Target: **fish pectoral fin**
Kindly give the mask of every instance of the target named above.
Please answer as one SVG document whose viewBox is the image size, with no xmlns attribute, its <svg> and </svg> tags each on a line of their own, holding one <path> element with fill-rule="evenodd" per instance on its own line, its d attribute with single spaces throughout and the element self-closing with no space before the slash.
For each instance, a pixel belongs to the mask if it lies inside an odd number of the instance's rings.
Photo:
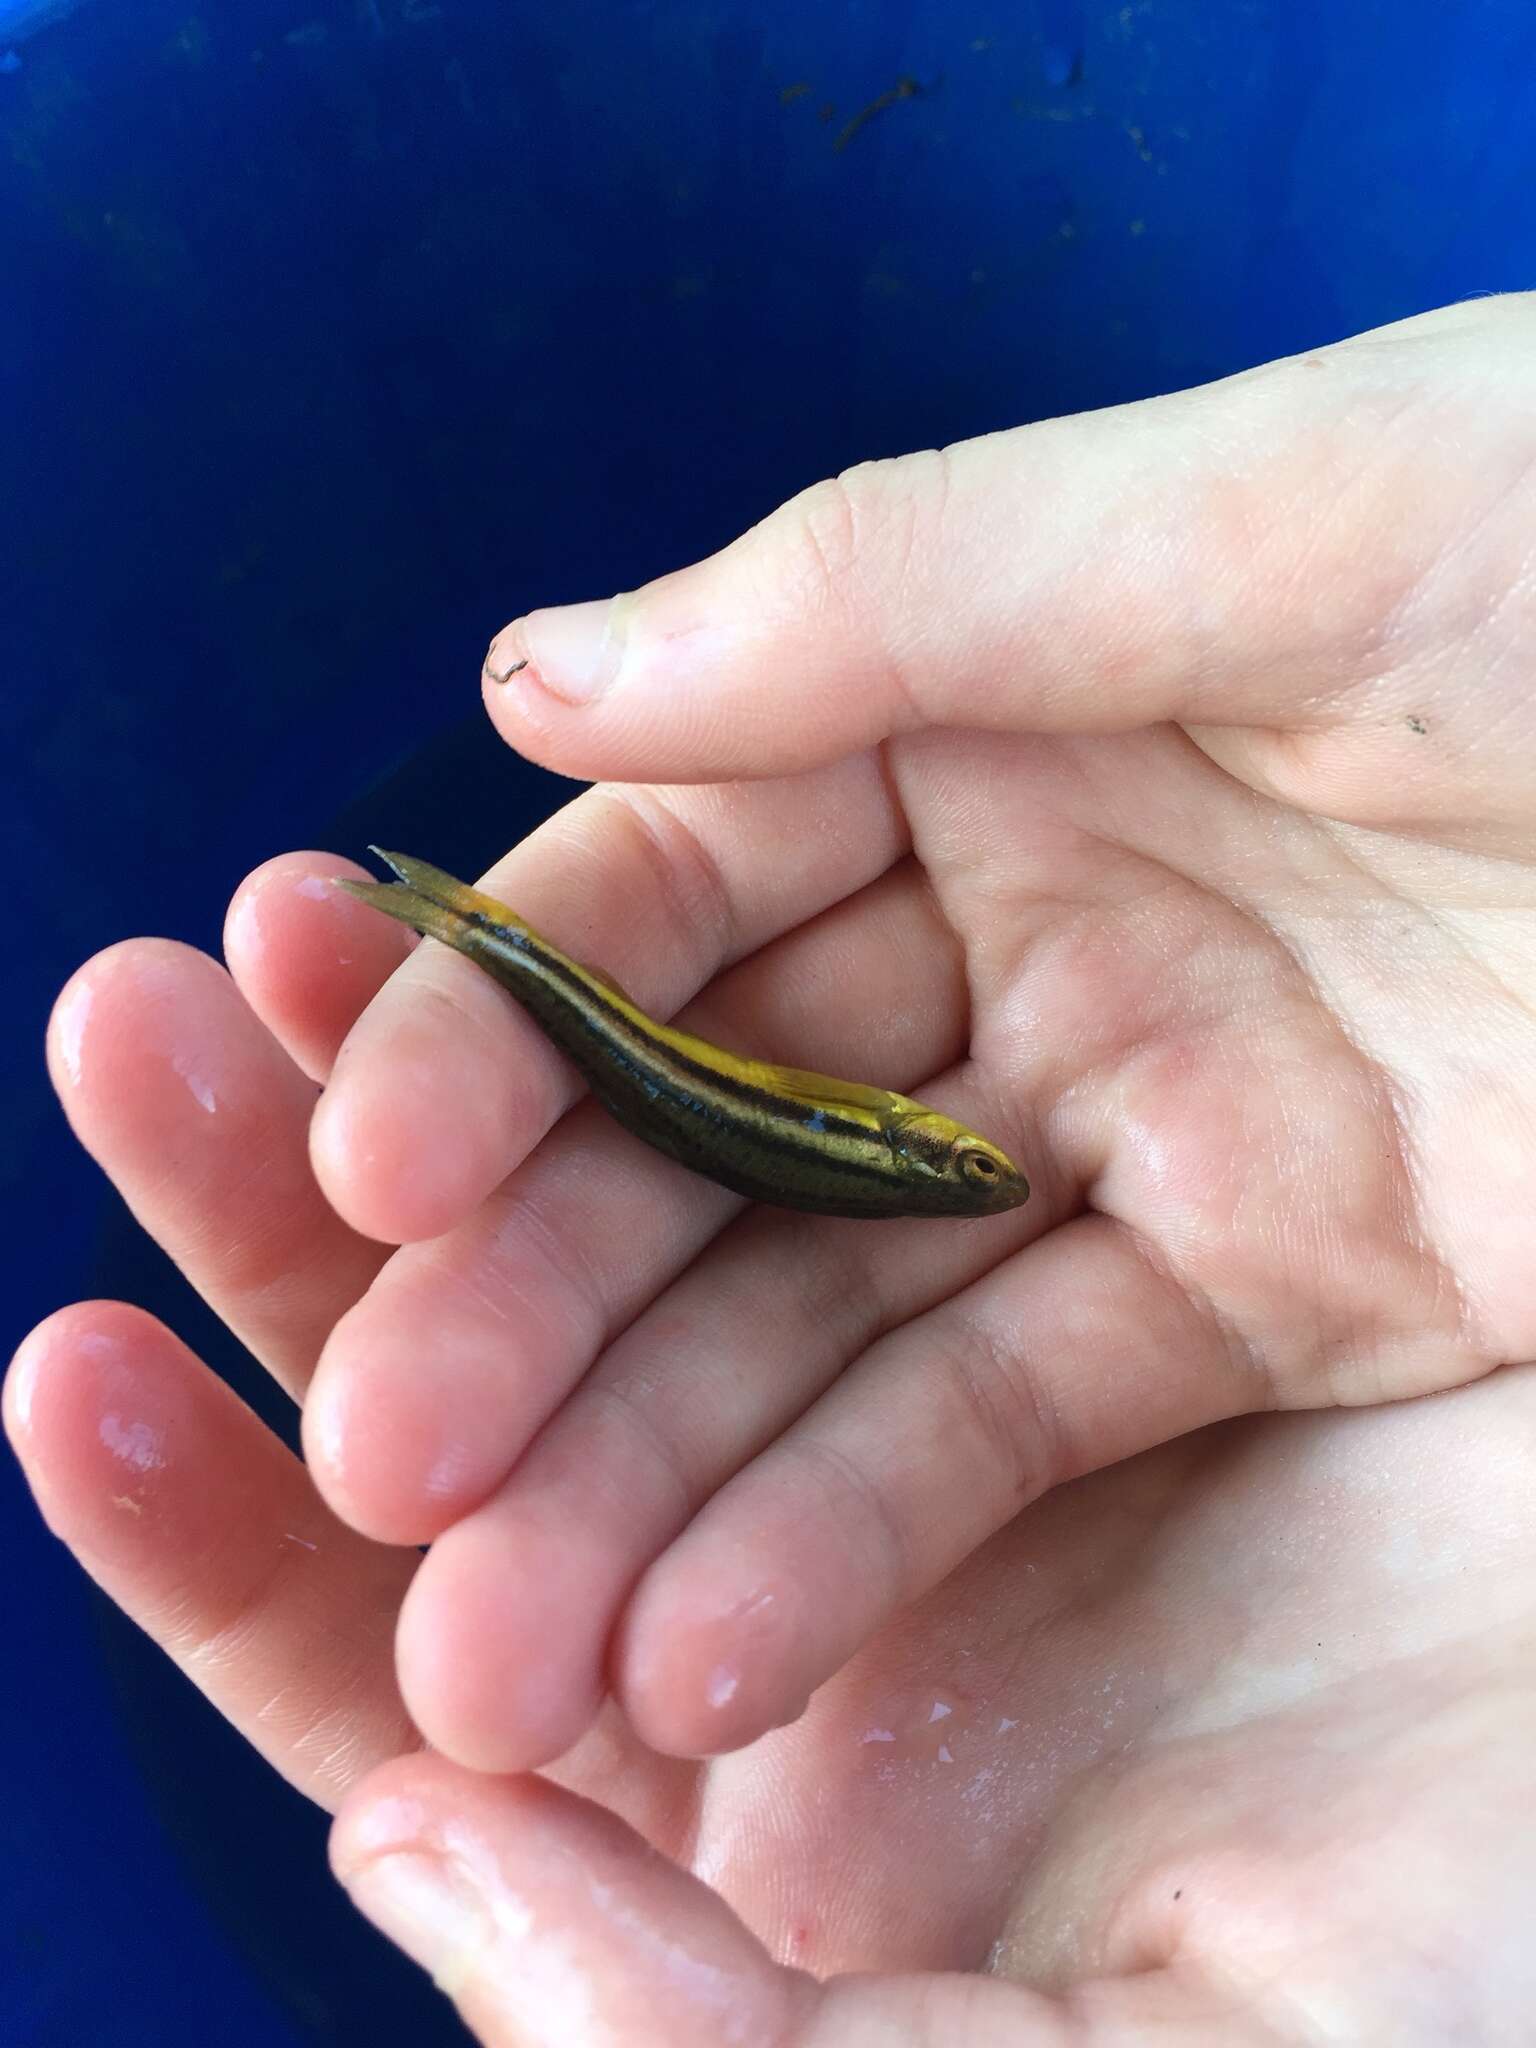
<svg viewBox="0 0 1536 2048">
<path fill-rule="evenodd" d="M 841 1080 L 811 1071 L 765 1063 L 754 1063 L 757 1075 L 768 1090 L 787 1095 L 814 1106 L 857 1108 L 878 1114 L 885 1123 L 905 1110 L 904 1100 L 883 1089 Z"/>
<path fill-rule="evenodd" d="M 904 1098 L 896 1098 L 899 1106 L 883 1120 L 884 1135 L 891 1151 L 909 1167 L 925 1175 L 937 1175 L 937 1168 L 925 1156 L 911 1152 L 904 1141 L 903 1134 L 907 1125 L 928 1120 L 932 1115 L 931 1111 Z"/>
</svg>

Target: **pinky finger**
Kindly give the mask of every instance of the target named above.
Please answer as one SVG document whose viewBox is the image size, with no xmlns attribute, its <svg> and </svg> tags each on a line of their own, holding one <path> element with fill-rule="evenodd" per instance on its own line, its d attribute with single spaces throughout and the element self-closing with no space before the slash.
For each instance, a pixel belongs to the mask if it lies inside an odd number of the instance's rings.
<svg viewBox="0 0 1536 2048">
<path fill-rule="evenodd" d="M 384 1759 L 420 1745 L 395 1686 L 392 1653 L 394 1619 L 418 1556 L 371 1543 L 340 1524 L 321 1503 L 299 1461 L 165 1328 L 137 1309 L 110 1301 L 62 1309 L 31 1332 L 17 1352 L 5 1386 L 4 1417 L 8 1434 L 48 1524 L 107 1594 L 147 1631 L 233 1725 L 296 1787 L 331 1808 L 352 1781 Z"/>
</svg>

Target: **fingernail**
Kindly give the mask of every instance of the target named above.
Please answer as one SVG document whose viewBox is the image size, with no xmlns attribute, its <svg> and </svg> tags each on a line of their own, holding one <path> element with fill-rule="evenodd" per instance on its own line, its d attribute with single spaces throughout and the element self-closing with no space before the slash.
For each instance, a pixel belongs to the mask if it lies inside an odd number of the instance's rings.
<svg viewBox="0 0 1536 2048">
<path fill-rule="evenodd" d="M 491 642 L 483 663 L 483 673 L 488 680 L 502 686 L 528 667 L 528 658 L 522 644 L 522 620 L 516 620 L 496 634 Z"/>
<path fill-rule="evenodd" d="M 465 1980 L 474 1957 L 485 1945 L 487 1931 L 485 1909 L 479 1896 L 467 1883 L 460 1863 L 428 1853 L 400 1849 L 378 1854 L 346 1873 L 343 1880 L 350 1899 L 368 1919 L 433 1976 L 436 1983 L 451 1996 Z"/>
<path fill-rule="evenodd" d="M 521 674 L 569 705 L 586 705 L 601 695 L 617 677 L 623 649 L 622 599 L 614 598 L 534 611 L 503 630 L 492 644 L 485 666 L 485 674 L 500 685 Z"/>
</svg>

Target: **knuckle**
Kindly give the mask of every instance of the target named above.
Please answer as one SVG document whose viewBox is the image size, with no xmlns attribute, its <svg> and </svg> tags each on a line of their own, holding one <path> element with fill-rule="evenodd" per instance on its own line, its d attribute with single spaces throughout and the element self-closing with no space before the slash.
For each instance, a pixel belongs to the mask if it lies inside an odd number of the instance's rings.
<svg viewBox="0 0 1536 2048">
<path fill-rule="evenodd" d="M 966 1316 L 952 1334 L 952 1340 L 945 1348 L 941 1366 L 954 1407 L 953 1425 L 957 1438 L 968 1438 L 975 1445 L 975 1472 L 989 1474 L 998 1494 L 1003 1518 L 1008 1520 L 1053 1485 L 1059 1465 L 1057 1433 L 1043 1405 L 1040 1388 L 1026 1358 L 976 1316 Z"/>
<path fill-rule="evenodd" d="M 828 1527 L 835 1530 L 870 1610 L 882 1613 L 916 1596 L 923 1578 L 898 1501 L 889 1496 L 880 1479 L 849 1451 L 828 1437 L 803 1435 L 790 1440 L 809 1496 L 817 1500 Z"/>
<path fill-rule="evenodd" d="M 861 537 L 860 512 L 846 474 L 826 479 L 799 493 L 768 521 L 765 533 L 770 559 L 775 563 L 793 601 L 817 609 L 839 604 L 858 570 Z"/>
<path fill-rule="evenodd" d="M 933 556 L 933 538 L 944 517 L 949 459 L 942 451 L 928 450 L 914 454 L 862 463 L 821 481 L 794 497 L 766 523 L 765 538 L 780 572 L 801 598 L 823 606 L 859 605 L 865 599 L 881 600 L 869 609 L 878 610 L 900 590 L 913 570 Z"/>
<path fill-rule="evenodd" d="M 605 826 L 618 819 L 627 841 L 619 868 L 626 874 L 640 873 L 648 880 L 647 900 L 654 903 L 669 925 L 669 942 L 675 953 L 693 960 L 701 977 L 712 973 L 730 954 L 735 938 L 735 919 L 731 891 L 721 867 L 700 832 L 686 815 L 687 795 L 647 785 L 604 784 L 600 791 L 607 814 Z"/>
</svg>

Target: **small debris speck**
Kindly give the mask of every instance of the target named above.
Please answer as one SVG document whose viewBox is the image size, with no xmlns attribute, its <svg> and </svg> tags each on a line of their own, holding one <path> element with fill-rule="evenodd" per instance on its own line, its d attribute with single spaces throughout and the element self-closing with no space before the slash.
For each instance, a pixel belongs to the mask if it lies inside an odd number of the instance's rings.
<svg viewBox="0 0 1536 2048">
<path fill-rule="evenodd" d="M 846 148 L 869 121 L 902 101 L 916 97 L 920 89 L 915 79 L 903 76 L 896 84 L 863 107 L 847 122 L 835 140 L 834 148 L 840 151 Z"/>
</svg>

